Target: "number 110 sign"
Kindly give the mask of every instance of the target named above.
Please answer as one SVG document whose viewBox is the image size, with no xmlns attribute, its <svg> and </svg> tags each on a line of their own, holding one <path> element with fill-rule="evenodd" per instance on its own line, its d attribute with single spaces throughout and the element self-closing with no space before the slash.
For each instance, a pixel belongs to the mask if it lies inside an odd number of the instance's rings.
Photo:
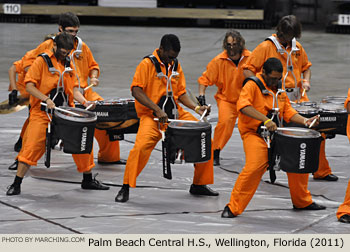
<svg viewBox="0 0 350 252">
<path fill-rule="evenodd" d="M 3 13 L 6 14 L 17 14 L 17 15 L 21 14 L 21 5 L 19 4 L 14 4 L 7 3 L 3 4 Z"/>
</svg>

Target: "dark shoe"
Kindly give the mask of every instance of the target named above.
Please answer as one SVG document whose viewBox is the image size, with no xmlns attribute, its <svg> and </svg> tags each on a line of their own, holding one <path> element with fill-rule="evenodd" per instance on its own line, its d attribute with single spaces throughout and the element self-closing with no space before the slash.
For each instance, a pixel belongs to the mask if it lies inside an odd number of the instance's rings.
<svg viewBox="0 0 350 252">
<path fill-rule="evenodd" d="M 16 158 L 15 162 L 8 167 L 9 170 L 17 170 L 18 166 L 18 161 Z"/>
<path fill-rule="evenodd" d="M 19 152 L 21 150 L 22 146 L 22 139 L 20 136 L 18 140 L 15 144 L 14 147 L 14 151 Z"/>
<path fill-rule="evenodd" d="M 237 216 L 235 215 L 231 212 L 231 211 L 228 206 L 225 206 L 225 207 L 221 215 L 222 218 L 234 218 Z"/>
<path fill-rule="evenodd" d="M 118 193 L 116 197 L 115 198 L 115 202 L 127 202 L 129 199 L 129 186 L 128 184 L 124 184 L 121 189 Z"/>
<path fill-rule="evenodd" d="M 322 210 L 326 209 L 326 207 L 318 204 L 314 202 L 313 203 L 306 207 L 302 208 L 298 208 L 294 205 L 293 204 L 293 209 L 296 210 Z"/>
<path fill-rule="evenodd" d="M 346 215 L 342 215 L 339 219 L 338 221 L 344 223 L 350 223 L 350 215 L 348 214 L 344 214 Z"/>
<path fill-rule="evenodd" d="M 82 189 L 91 190 L 109 190 L 109 187 L 107 186 L 105 186 L 97 180 L 96 179 L 97 173 L 92 180 L 85 180 L 83 179 L 81 186 Z"/>
<path fill-rule="evenodd" d="M 333 181 L 337 181 L 338 179 L 338 177 L 337 176 L 333 174 L 330 174 L 322 178 L 313 178 L 316 180 Z"/>
<path fill-rule="evenodd" d="M 220 149 L 216 149 L 215 151 L 214 149 L 213 165 L 216 166 L 220 166 Z"/>
<path fill-rule="evenodd" d="M 214 196 L 218 196 L 219 194 L 219 193 L 213 190 L 206 185 L 196 185 L 192 184 L 189 191 L 192 195 L 197 195 Z"/>
<path fill-rule="evenodd" d="M 117 164 L 122 165 L 126 165 L 127 160 L 123 159 L 118 160 L 120 161 L 108 162 L 98 161 L 98 164 L 107 165 Z"/>
<path fill-rule="evenodd" d="M 18 195 L 22 192 L 21 191 L 20 185 L 17 185 L 13 184 L 9 186 L 7 191 L 6 194 L 7 195 L 9 196 Z"/>
</svg>

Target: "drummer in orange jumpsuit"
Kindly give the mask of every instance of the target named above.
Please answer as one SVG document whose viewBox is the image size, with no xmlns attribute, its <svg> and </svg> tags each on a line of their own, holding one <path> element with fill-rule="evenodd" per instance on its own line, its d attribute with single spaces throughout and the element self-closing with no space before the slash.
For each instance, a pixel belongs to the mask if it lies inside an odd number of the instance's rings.
<svg viewBox="0 0 350 252">
<path fill-rule="evenodd" d="M 222 213 L 222 218 L 232 218 L 242 213 L 252 198 L 260 182 L 261 178 L 266 171 L 268 166 L 268 150 L 267 145 L 262 137 L 256 132 L 263 121 L 268 131 L 276 131 L 277 125 L 266 116 L 272 108 L 273 104 L 273 94 L 263 95 L 258 85 L 250 79 L 242 89 L 237 105 L 239 113 L 238 128 L 240 132 L 246 157 L 246 162 L 237 179 L 231 194 L 230 202 L 227 204 Z M 291 197 L 294 209 L 299 210 L 323 210 L 325 207 L 313 202 L 310 192 L 307 190 L 308 178 L 308 174 L 287 173 Z M 282 78 L 283 67 L 280 61 L 276 58 L 270 58 L 264 63 L 262 73 L 257 74 L 258 77 L 268 91 L 276 94 L 278 81 Z M 301 116 L 291 107 L 289 99 L 285 93 L 281 93 L 278 97 L 279 115 L 289 122 L 290 121 L 300 124 L 309 126 L 316 117 L 319 120 L 317 116 L 308 119 Z"/>
<path fill-rule="evenodd" d="M 88 79 L 90 76 L 90 84 L 97 86 L 99 82 L 98 78 L 100 70 L 98 65 L 94 58 L 90 49 L 83 41 L 80 49 L 82 53 L 74 53 L 79 45 L 79 38 L 76 36 L 79 30 L 80 24 L 78 17 L 74 14 L 70 12 L 60 14 L 59 23 L 59 30 L 60 32 L 64 31 L 76 37 L 75 42 L 72 61 L 74 60 L 75 65 L 80 84 L 80 88 L 85 89 L 88 85 Z M 120 154 L 119 141 L 110 141 L 106 131 L 104 130 L 95 129 L 95 137 L 99 145 L 98 162 L 100 164 L 126 164 L 126 160 L 120 159 Z M 29 67 L 37 55 L 48 49 L 52 49 L 53 45 L 53 40 L 51 39 L 40 44 L 36 49 L 32 50 L 30 54 L 26 54 L 23 60 L 23 67 Z M 93 158 L 93 151 L 89 154 L 72 154 L 73 158 L 77 165 L 77 169 L 80 171 L 87 168 L 85 167 L 79 167 L 79 164 L 87 163 L 89 170 L 95 166 Z M 90 88 L 84 92 L 84 96 L 87 100 L 91 101 L 104 100 L 101 96 Z"/>
<path fill-rule="evenodd" d="M 303 102 L 309 100 L 307 96 L 306 92 L 310 90 L 311 64 L 304 49 L 300 43 L 296 41 L 296 45 L 294 48 L 292 40 L 301 36 L 301 25 L 294 15 L 287 15 L 289 16 L 282 17 L 276 28 L 278 34 L 274 34 L 255 48 L 243 68 L 245 77 L 249 77 L 261 72 L 263 64 L 268 58 L 273 57 L 278 58 L 282 63 L 284 67 L 282 80 L 284 79 L 286 74 L 288 74 L 285 81 L 285 88 L 292 102 Z M 337 181 L 338 177 L 333 174 L 326 158 L 325 149 L 325 141 L 322 141 L 321 146 L 319 160 L 319 169 L 313 174 L 314 179 L 328 181 Z M 292 72 L 287 70 L 287 65 L 291 61 L 293 65 L 288 68 L 292 68 Z M 295 84 L 293 74 L 295 76 L 297 84 L 297 89 L 294 89 L 295 93 L 292 92 Z M 289 60 L 287 55 L 291 54 Z M 325 134 L 322 134 L 323 138 L 325 139 Z M 303 74 L 303 80 L 301 77 Z"/>
<path fill-rule="evenodd" d="M 144 58 L 137 67 L 131 86 L 131 90 L 132 94 L 135 98 L 135 107 L 140 120 L 140 124 L 133 149 L 130 151 L 125 170 L 122 188 L 118 193 L 115 199 L 116 202 L 126 202 L 129 198 L 129 187 L 136 187 L 136 179 L 146 165 L 153 149 L 162 137 L 159 127 L 163 127 L 168 120 L 168 115 L 157 105 L 162 96 L 166 95 L 167 89 L 167 83 L 166 78 L 158 78 L 156 69 L 150 58 Z M 180 74 L 171 79 L 171 83 L 174 101 L 176 102 L 179 116 L 178 119 L 183 120 L 197 120 L 193 115 L 183 109 L 178 103 L 179 102 L 202 115 L 208 106 L 198 106 L 190 99 L 186 93 L 186 86 L 184 74 L 179 63 L 177 71 Z M 172 34 L 167 34 L 162 37 L 159 49 L 157 49 L 152 53 L 159 63 L 161 71 L 169 77 L 171 76 L 174 62 L 180 51 L 180 42 L 177 36 Z M 192 184 L 189 193 L 197 195 L 218 196 L 218 193 L 209 188 L 207 184 L 213 184 L 213 157 L 208 162 L 200 163 L 194 165 L 195 170 Z M 158 118 L 159 122 L 155 122 L 154 118 Z"/>
<path fill-rule="evenodd" d="M 7 191 L 7 195 L 16 195 L 20 194 L 22 180 L 31 165 L 37 165 L 37 161 L 41 158 L 45 151 L 46 130 L 48 126 L 49 119 L 45 111 L 42 111 L 40 102 L 46 102 L 48 108 L 51 109 L 55 107 L 55 104 L 49 97 L 51 90 L 56 89 L 61 75 L 56 73 L 52 74 L 49 70 L 48 65 L 42 57 L 38 57 L 31 66 L 25 78 L 26 89 L 30 95 L 30 112 L 29 123 L 23 139 L 23 146 L 18 156 L 19 163 L 17 173 L 14 182 Z M 56 36 L 53 49 L 45 51 L 51 60 L 54 68 L 61 73 L 65 70 L 64 65 L 67 57 L 74 46 L 73 36 L 64 32 Z M 76 81 L 75 71 L 64 74 L 64 91 L 68 98 L 69 105 L 73 105 L 73 98 L 85 106 L 89 106 L 92 102 L 86 100 L 79 91 Z M 84 172 L 84 178 L 82 184 L 82 189 L 108 189 L 108 187 L 103 188 L 98 181 L 92 179 L 91 168 L 87 168 L 81 172 Z"/>
<path fill-rule="evenodd" d="M 214 147 L 214 166 L 220 165 L 220 152 L 229 140 L 232 134 L 238 114 L 236 104 L 245 78 L 243 74 L 243 69 L 242 67 L 250 54 L 249 50 L 245 49 L 245 40 L 238 31 L 230 30 L 225 35 L 223 42 L 223 47 L 224 51 L 219 54 L 208 63 L 206 70 L 198 79 L 199 87 L 199 95 L 198 100 L 201 105 L 206 105 L 205 96 L 205 91 L 208 86 L 216 85 L 218 87 L 217 92 L 214 96 L 217 102 L 218 110 L 218 122 L 214 132 L 213 149 Z"/>
<path fill-rule="evenodd" d="M 350 179 L 347 187 L 344 201 L 339 207 L 336 214 L 339 221 L 345 223 L 350 223 Z M 350 114 L 350 93 L 350 89 L 348 89 L 348 96 L 344 104 L 344 107 L 348 110 L 346 111 Z M 350 115 L 349 115 L 348 114 L 347 129 L 347 135 L 350 141 Z"/>
<path fill-rule="evenodd" d="M 28 98 L 29 100 L 29 94 L 26 90 L 25 84 L 24 83 L 24 79 L 27 71 L 28 70 L 23 68 L 23 57 L 21 60 L 15 61 L 11 67 L 10 67 L 8 72 L 10 85 L 9 83 L 9 91 L 11 91 L 9 95 L 9 105 L 15 104 L 18 100 L 17 96 L 19 91 L 22 98 Z M 21 149 L 23 136 L 29 122 L 29 114 L 28 117 L 24 123 L 22 127 L 22 128 L 19 139 L 17 141 L 14 146 L 14 150 L 18 153 Z M 9 170 L 16 170 L 18 165 L 18 160 L 16 159 L 14 163 L 9 166 Z M 54 34 L 49 34 L 45 36 L 44 41 L 51 38 Z M 30 51 L 26 53 L 30 54 L 32 52 Z"/>
</svg>

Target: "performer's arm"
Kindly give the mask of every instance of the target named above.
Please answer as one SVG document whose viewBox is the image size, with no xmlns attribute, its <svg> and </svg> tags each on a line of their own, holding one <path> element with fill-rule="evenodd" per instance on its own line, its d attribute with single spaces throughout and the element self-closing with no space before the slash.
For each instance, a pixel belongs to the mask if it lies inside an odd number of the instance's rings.
<svg viewBox="0 0 350 252">
<path fill-rule="evenodd" d="M 167 122 L 168 118 L 167 114 L 163 111 L 162 111 L 160 107 L 151 100 L 144 92 L 141 87 L 134 86 L 132 89 L 132 96 L 139 102 L 143 105 L 152 110 L 155 114 L 158 119 L 159 117 L 159 122 L 163 123 Z"/>
</svg>

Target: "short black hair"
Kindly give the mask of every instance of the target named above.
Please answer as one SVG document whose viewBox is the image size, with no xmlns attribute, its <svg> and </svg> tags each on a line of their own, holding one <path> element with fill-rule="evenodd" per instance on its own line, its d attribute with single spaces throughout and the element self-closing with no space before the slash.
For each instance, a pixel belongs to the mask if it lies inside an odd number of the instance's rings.
<svg viewBox="0 0 350 252">
<path fill-rule="evenodd" d="M 265 62 L 263 66 L 264 71 L 265 69 L 265 74 L 267 75 L 274 71 L 281 73 L 283 72 L 283 67 L 281 61 L 279 59 L 275 58 L 271 57 L 273 58 L 268 58 Z"/>
<path fill-rule="evenodd" d="M 67 13 L 63 13 L 59 16 L 59 20 L 58 25 L 61 26 L 62 26 L 63 30 L 67 27 L 80 27 L 80 23 L 79 19 L 74 13 L 70 12 L 65 12 Z"/>
<path fill-rule="evenodd" d="M 296 38 L 300 38 L 301 36 L 302 25 L 301 24 L 299 20 L 293 15 L 288 15 L 283 17 L 282 17 L 278 23 L 277 28 L 276 26 L 277 36 L 280 37 L 284 35 L 282 34 L 291 34 Z"/>
<path fill-rule="evenodd" d="M 166 34 L 161 38 L 160 47 L 164 48 L 163 49 L 163 50 L 168 51 L 172 50 L 178 53 L 179 52 L 180 52 L 181 47 L 179 39 L 176 35 L 172 34 Z"/>
<path fill-rule="evenodd" d="M 74 40 L 73 36 L 65 32 L 61 32 L 55 37 L 55 41 L 57 48 L 60 48 L 68 50 L 72 50 L 74 47 Z"/>
</svg>

